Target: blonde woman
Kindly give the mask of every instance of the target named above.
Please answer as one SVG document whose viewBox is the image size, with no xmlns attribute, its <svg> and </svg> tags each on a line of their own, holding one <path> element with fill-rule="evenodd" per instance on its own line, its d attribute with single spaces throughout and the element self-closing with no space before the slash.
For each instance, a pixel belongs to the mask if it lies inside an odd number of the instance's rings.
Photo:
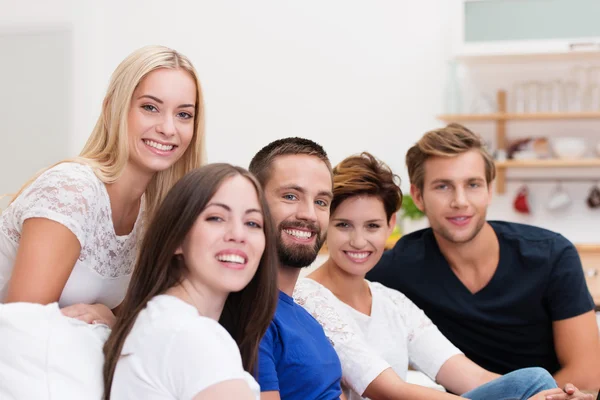
<svg viewBox="0 0 600 400">
<path fill-rule="evenodd" d="M 176 181 L 201 164 L 204 133 L 204 114 L 202 94 L 196 71 L 188 59 L 174 50 L 159 46 L 150 46 L 139 49 L 127 57 L 113 73 L 98 121 L 79 157 L 63 161 L 47 169 L 24 185 L 0 216 L 0 303 L 21 303 L 0 305 L 0 377 L 9 370 L 11 358 L 22 358 L 25 348 L 35 358 L 48 349 L 34 349 L 30 343 L 39 343 L 32 338 L 47 334 L 44 329 L 30 329 L 29 322 L 36 319 L 38 326 L 54 329 L 52 323 L 73 325 L 74 319 L 98 326 L 112 326 L 115 320 L 115 309 L 124 297 L 131 275 L 144 226 L 151 218 L 163 198 Z M 44 398 L 39 394 L 17 394 L 14 398 Z M 59 308 L 66 317 L 61 318 Z"/>
</svg>

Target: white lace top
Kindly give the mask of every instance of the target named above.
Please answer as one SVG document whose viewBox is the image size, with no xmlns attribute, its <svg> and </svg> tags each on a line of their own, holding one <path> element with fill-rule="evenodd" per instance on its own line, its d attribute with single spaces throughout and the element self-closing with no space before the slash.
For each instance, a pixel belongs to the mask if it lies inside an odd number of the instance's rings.
<svg viewBox="0 0 600 400">
<path fill-rule="evenodd" d="M 59 306 L 62 307 L 78 303 L 94 304 L 101 303 L 111 308 L 118 306 L 124 297 L 135 261 L 137 247 L 143 228 L 143 206 L 141 208 L 132 232 L 124 236 L 117 236 L 114 230 L 110 201 L 105 185 L 100 181 L 89 166 L 77 163 L 61 163 L 43 173 L 14 200 L 0 215 L 0 303 L 4 300 L 12 272 L 22 229 L 23 223 L 26 219 L 36 217 L 46 218 L 60 223 L 74 233 L 81 245 L 81 251 L 77 261 L 59 299 Z"/>
<path fill-rule="evenodd" d="M 309 278 L 303 278 L 298 282 L 294 291 L 294 299 L 317 319 L 332 342 L 342 364 L 343 380 L 344 388 L 349 400 L 361 399 L 361 395 L 377 376 L 390 366 L 401 379 L 406 379 L 409 362 L 415 369 L 420 370 L 434 380 L 440 368 L 450 357 L 462 353 L 447 339 L 441 333 L 421 309 L 400 292 L 388 288 L 378 283 L 368 282 L 372 295 L 371 317 L 356 310 L 339 300 L 329 289 Z"/>
</svg>

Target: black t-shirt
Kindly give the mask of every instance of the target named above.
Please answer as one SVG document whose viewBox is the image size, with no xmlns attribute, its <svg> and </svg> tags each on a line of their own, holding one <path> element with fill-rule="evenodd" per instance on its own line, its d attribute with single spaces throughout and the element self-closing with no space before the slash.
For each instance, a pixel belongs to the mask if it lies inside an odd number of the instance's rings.
<svg viewBox="0 0 600 400">
<path fill-rule="evenodd" d="M 480 366 L 496 373 L 503 374 L 520 368 L 538 366 L 554 373 L 560 368 L 553 344 L 552 322 L 576 316 L 594 309 L 594 303 L 586 284 L 579 256 L 573 244 L 561 235 L 541 228 L 508 222 L 489 221 L 499 239 L 500 255 L 498 267 L 490 282 L 479 292 L 472 294 L 455 275 L 440 251 L 431 228 L 415 232 L 401 238 L 392 250 L 385 252 L 381 260 L 366 278 L 402 292 L 426 313 L 448 339 Z"/>
</svg>

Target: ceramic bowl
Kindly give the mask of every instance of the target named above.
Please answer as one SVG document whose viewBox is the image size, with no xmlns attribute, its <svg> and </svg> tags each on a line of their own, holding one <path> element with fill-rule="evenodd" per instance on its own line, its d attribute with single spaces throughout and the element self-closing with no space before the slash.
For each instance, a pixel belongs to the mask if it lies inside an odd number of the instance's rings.
<svg viewBox="0 0 600 400">
<path fill-rule="evenodd" d="M 552 148 L 555 155 L 559 158 L 564 158 L 568 159 L 581 158 L 584 156 L 586 149 L 586 145 L 585 140 L 580 138 L 568 137 L 560 137 L 552 140 Z"/>
</svg>

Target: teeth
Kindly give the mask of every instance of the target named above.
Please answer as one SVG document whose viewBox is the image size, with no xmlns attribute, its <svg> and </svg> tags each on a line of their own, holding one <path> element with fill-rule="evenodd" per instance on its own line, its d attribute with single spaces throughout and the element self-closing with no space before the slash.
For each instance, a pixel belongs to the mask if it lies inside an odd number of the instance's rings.
<svg viewBox="0 0 600 400">
<path fill-rule="evenodd" d="M 313 233 L 304 231 L 289 229 L 285 229 L 284 231 L 288 234 L 292 236 L 304 239 L 307 239 L 311 237 Z"/>
<path fill-rule="evenodd" d="M 452 219 L 456 220 L 461 221 L 462 221 L 466 219 L 468 217 L 457 217 Z"/>
<path fill-rule="evenodd" d="M 172 150 L 174 146 L 172 145 L 165 145 L 155 142 L 151 140 L 144 140 L 144 143 L 149 146 L 152 147 L 156 148 L 163 151 L 168 151 Z"/>
<path fill-rule="evenodd" d="M 359 252 L 361 253 L 353 252 L 345 252 L 352 258 L 359 259 L 363 259 L 367 257 L 370 253 L 368 252 Z"/>
<path fill-rule="evenodd" d="M 238 255 L 228 254 L 224 255 L 220 255 L 216 257 L 219 261 L 236 263 L 240 264 L 244 264 L 246 260 L 242 257 Z"/>
</svg>

